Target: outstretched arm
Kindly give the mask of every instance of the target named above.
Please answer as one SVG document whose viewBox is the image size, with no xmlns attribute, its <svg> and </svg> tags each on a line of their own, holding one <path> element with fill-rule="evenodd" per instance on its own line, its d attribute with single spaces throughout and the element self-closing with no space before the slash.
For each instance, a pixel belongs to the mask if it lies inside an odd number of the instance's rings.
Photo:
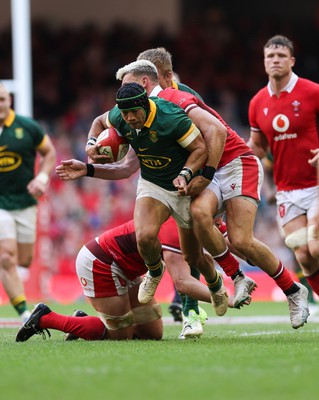
<svg viewBox="0 0 319 400">
<path fill-rule="evenodd" d="M 93 177 L 106 180 L 116 180 L 129 178 L 132 175 L 139 169 L 139 161 L 133 149 L 131 147 L 128 153 L 123 159 L 118 162 L 107 164 L 93 164 L 94 170 Z M 82 177 L 87 176 L 87 164 L 75 159 L 68 160 L 62 161 L 60 165 L 56 167 L 56 173 L 59 175 L 60 179 L 66 181 L 78 179 Z"/>
</svg>

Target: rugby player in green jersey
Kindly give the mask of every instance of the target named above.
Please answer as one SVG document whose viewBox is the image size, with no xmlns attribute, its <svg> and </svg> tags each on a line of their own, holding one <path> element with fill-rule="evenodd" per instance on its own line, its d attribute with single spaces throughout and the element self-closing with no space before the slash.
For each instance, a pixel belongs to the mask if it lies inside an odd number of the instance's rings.
<svg viewBox="0 0 319 400">
<path fill-rule="evenodd" d="M 158 84 L 164 89 L 168 87 L 173 87 L 176 89 L 188 92 L 193 94 L 200 98 L 202 97 L 194 90 L 188 86 L 180 82 L 177 75 L 173 72 L 172 57 L 171 53 L 163 47 L 158 47 L 145 50 L 138 55 L 137 60 L 149 60 L 155 64 L 158 72 Z M 168 310 L 173 316 L 175 321 L 185 321 L 185 315 L 181 314 L 184 307 L 184 313 L 186 312 L 188 316 L 188 310 L 185 311 L 185 303 L 190 304 L 189 298 L 186 300 L 184 295 L 183 307 L 182 304 L 182 299 L 174 285 L 174 296 Z M 191 268 L 191 275 L 199 279 L 200 274 L 196 268 Z M 198 310 L 198 309 L 195 305 L 195 309 Z"/>
<path fill-rule="evenodd" d="M 0 273 L 3 286 L 12 304 L 23 320 L 27 319 L 30 313 L 27 307 L 23 284 L 18 272 L 17 265 L 24 269 L 30 266 L 32 260 L 36 231 L 36 209 L 37 199 L 45 193 L 49 179 L 50 174 L 54 167 L 56 161 L 55 150 L 48 136 L 35 120 L 16 114 L 11 108 L 11 99 L 10 94 L 4 85 L 0 82 L 0 209 Z M 34 170 L 37 153 L 41 156 L 39 170 L 36 176 Z"/>
<path fill-rule="evenodd" d="M 218 295 L 223 297 L 226 312 L 228 304 L 226 291 L 222 286 L 222 278 L 216 272 L 212 262 L 207 259 L 191 228 L 190 198 L 187 194 L 187 185 L 193 177 L 206 161 L 207 156 L 206 145 L 199 131 L 181 108 L 170 102 L 157 98 L 149 99 L 145 90 L 141 85 L 134 82 L 120 86 L 116 98 L 117 106 L 108 113 L 108 125 L 116 128 L 125 136 L 134 150 L 140 162 L 141 175 L 138 184 L 134 218 L 138 248 L 148 270 L 140 286 L 138 299 L 142 303 L 146 303 L 152 299 L 165 269 L 161 256 L 161 245 L 157 235 L 161 226 L 171 214 L 178 224 L 182 253 L 187 248 L 192 254 L 196 254 L 197 266 L 205 277 L 212 291 L 212 297 L 214 303 L 214 293 L 222 291 Z"/>
<path fill-rule="evenodd" d="M 187 194 L 187 184 L 206 160 L 206 148 L 201 134 L 181 108 L 162 99 L 155 98 L 149 99 L 144 89 L 136 83 L 121 86 L 118 92 L 117 99 L 117 107 L 95 119 L 92 125 L 92 129 L 100 132 L 108 126 L 112 125 L 122 133 L 127 138 L 131 145 L 130 151 L 137 155 L 129 166 L 121 162 L 121 167 L 128 176 L 141 168 L 141 176 L 139 181 L 134 218 L 139 250 L 149 270 L 142 284 L 139 299 L 141 303 L 148 302 L 153 296 L 164 270 L 163 264 L 160 256 L 160 243 L 157 237 L 158 231 L 163 222 L 171 215 L 175 218 L 179 226 L 182 251 L 187 249 L 196 261 L 196 265 L 205 278 L 210 290 L 213 304 L 217 315 L 223 315 L 227 310 L 228 304 L 227 293 L 220 276 L 216 272 L 213 263 L 204 256 L 203 249 L 195 237 L 191 228 L 190 205 L 190 198 Z M 122 172 L 118 170 L 118 163 L 104 165 L 96 164 L 87 164 L 87 175 L 103 179 L 124 179 Z M 75 179 L 84 175 L 82 166 L 74 160 L 68 160 L 61 163 L 57 170 L 61 179 L 66 180 Z"/>
</svg>

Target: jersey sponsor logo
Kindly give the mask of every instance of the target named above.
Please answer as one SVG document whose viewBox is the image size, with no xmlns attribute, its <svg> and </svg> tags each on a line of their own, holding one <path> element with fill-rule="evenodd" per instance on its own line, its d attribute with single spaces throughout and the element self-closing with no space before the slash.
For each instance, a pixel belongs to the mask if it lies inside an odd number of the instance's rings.
<svg viewBox="0 0 319 400">
<path fill-rule="evenodd" d="M 22 158 L 21 155 L 11 152 L 1 152 L 0 155 L 0 172 L 8 172 L 12 171 L 16 169 L 20 166 L 22 162 Z"/>
<path fill-rule="evenodd" d="M 152 169 L 162 169 L 168 166 L 171 162 L 171 158 L 158 156 L 146 155 L 136 154 L 139 158 L 141 163 L 146 167 Z"/>
<path fill-rule="evenodd" d="M 268 108 L 264 108 L 263 111 L 265 116 L 267 116 L 268 112 Z"/>
<path fill-rule="evenodd" d="M 84 287 L 88 285 L 86 284 L 88 284 L 86 279 L 83 277 L 80 278 L 80 280 L 83 287 L 84 285 Z"/>
<path fill-rule="evenodd" d="M 283 114 L 279 114 L 274 117 L 272 124 L 274 130 L 281 133 L 282 132 L 286 132 L 288 129 L 290 125 L 290 123 L 288 117 Z"/>
<path fill-rule="evenodd" d="M 280 141 L 286 140 L 297 139 L 298 136 L 297 133 L 283 133 L 285 134 L 280 134 L 274 137 L 274 140 L 275 142 Z"/>
<path fill-rule="evenodd" d="M 150 131 L 149 133 L 149 137 L 152 142 L 155 143 L 158 141 L 158 136 L 156 131 Z"/>
</svg>

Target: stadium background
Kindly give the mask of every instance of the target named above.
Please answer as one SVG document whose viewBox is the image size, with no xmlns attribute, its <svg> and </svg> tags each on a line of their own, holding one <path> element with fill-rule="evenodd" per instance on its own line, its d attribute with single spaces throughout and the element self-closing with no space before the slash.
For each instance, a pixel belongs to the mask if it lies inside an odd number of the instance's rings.
<svg viewBox="0 0 319 400">
<path fill-rule="evenodd" d="M 295 73 L 318 82 L 319 52 L 319 6 L 316 0 L 301 2 L 295 0 L 258 2 L 254 1 L 194 1 L 163 0 L 159 1 L 129 0 L 119 2 L 96 0 L 57 0 L 53 1 L 30 0 L 32 37 L 33 95 L 34 117 L 45 126 L 57 149 L 58 160 L 73 158 L 85 160 L 84 149 L 88 130 L 93 118 L 113 106 L 118 83 L 114 76 L 117 69 L 135 59 L 139 52 L 151 47 L 164 46 L 173 54 L 174 69 L 183 81 L 198 91 L 243 138 L 247 139 L 249 132 L 247 114 L 249 98 L 267 82 L 263 66 L 262 47 L 269 37 L 280 32 L 294 41 L 297 60 Z M 102 182 L 87 178 L 74 182 L 62 183 L 53 175 L 49 193 L 40 203 L 36 256 L 25 288 L 29 299 L 54 300 L 62 302 L 73 301 L 81 297 L 81 290 L 74 273 L 74 260 L 78 251 L 84 243 L 105 229 L 118 225 L 132 217 L 135 195 L 136 176 L 128 180 L 116 182 Z M 277 228 L 274 205 L 267 203 L 272 189 L 265 183 L 255 231 L 257 237 L 267 243 L 289 268 L 293 268 L 293 255 L 284 245 Z M 0 79 L 12 79 L 12 50 L 10 16 L 10 0 L 1 0 L 0 5 Z M 266 275 L 249 269 L 249 273 L 260 283 L 254 300 L 282 299 Z M 161 301 L 171 301 L 172 285 L 166 276 L 157 295 Z M 0 287 L 0 304 L 8 300 Z M 243 268 L 250 269 L 244 263 Z"/>
</svg>

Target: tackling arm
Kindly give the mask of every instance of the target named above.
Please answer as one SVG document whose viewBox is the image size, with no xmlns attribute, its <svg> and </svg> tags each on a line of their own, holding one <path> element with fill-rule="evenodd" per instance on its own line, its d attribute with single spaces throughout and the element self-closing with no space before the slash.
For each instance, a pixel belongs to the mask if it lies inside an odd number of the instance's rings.
<svg viewBox="0 0 319 400">
<path fill-rule="evenodd" d="M 203 135 L 207 148 L 207 152 L 208 156 L 205 165 L 207 168 L 212 167 L 216 170 L 217 168 L 223 153 L 227 135 L 227 129 L 220 121 L 207 111 L 199 107 L 195 107 L 189 111 L 188 115 L 199 129 Z M 199 175 L 192 180 L 188 187 L 188 194 L 194 197 L 204 190 L 210 183 L 212 179 L 211 177 L 206 177 Z"/>
<path fill-rule="evenodd" d="M 194 174 L 204 165 L 207 158 L 207 148 L 204 140 L 197 127 L 195 127 L 194 133 L 198 132 L 197 136 L 195 137 L 189 145 L 184 148 L 190 152 L 190 153 L 188 158 L 185 163 L 184 167 L 178 176 L 174 179 L 173 183 L 177 190 L 178 190 L 179 194 L 183 196 L 187 194 L 187 185 L 193 174 Z M 191 171 L 191 175 L 189 177 L 189 170 Z"/>
<path fill-rule="evenodd" d="M 205 165 L 213 167 L 217 169 L 220 160 L 223 153 L 227 134 L 227 130 L 225 126 L 215 117 L 211 114 L 205 110 L 199 107 L 195 107 L 189 111 L 188 115 L 201 132 L 204 138 L 207 148 L 208 157 Z"/>
</svg>

